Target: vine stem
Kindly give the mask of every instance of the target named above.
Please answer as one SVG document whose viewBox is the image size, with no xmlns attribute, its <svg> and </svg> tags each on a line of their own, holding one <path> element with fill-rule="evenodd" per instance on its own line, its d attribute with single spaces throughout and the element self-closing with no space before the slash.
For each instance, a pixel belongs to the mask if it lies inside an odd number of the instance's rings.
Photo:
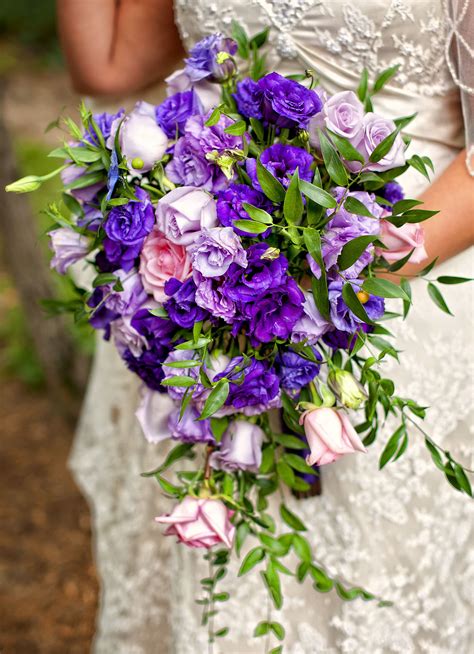
<svg viewBox="0 0 474 654">
<path fill-rule="evenodd" d="M 267 592 L 267 622 L 270 623 L 271 619 L 272 610 L 270 597 L 269 596 Z M 264 654 L 269 650 L 270 644 L 270 631 L 269 631 L 266 636 L 265 641 L 265 650 Z"/>
<path fill-rule="evenodd" d="M 213 614 L 214 608 L 214 603 L 212 598 L 214 591 L 213 587 L 210 587 L 209 592 L 209 603 L 208 607 L 210 614 L 208 621 L 208 654 L 213 654 L 214 648 L 213 649 L 214 639 L 214 618 Z M 208 562 L 208 575 L 210 579 L 213 575 L 213 570 L 211 557 L 209 557 Z"/>
</svg>

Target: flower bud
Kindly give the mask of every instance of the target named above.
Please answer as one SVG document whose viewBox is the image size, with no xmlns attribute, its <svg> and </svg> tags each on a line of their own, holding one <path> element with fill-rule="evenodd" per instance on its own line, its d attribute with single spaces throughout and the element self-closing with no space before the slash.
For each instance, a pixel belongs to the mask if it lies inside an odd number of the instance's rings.
<svg viewBox="0 0 474 654">
<path fill-rule="evenodd" d="M 331 387 L 338 396 L 342 404 L 347 407 L 353 409 L 357 409 L 366 397 L 366 394 L 360 385 L 350 372 L 339 369 L 334 369 L 329 373 L 328 380 Z"/>
</svg>

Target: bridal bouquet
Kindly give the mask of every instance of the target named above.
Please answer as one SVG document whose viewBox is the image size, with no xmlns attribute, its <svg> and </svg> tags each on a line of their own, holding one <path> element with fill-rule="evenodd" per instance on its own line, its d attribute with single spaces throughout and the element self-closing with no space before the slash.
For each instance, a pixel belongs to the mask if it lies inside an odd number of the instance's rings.
<svg viewBox="0 0 474 654">
<path fill-rule="evenodd" d="M 398 426 L 382 450 L 380 468 L 402 456 L 408 446 L 410 429 L 426 412 L 414 400 L 397 396 L 393 382 L 379 372 L 385 357 L 399 358 L 386 322 L 401 313 L 386 310 L 386 299 L 398 299 L 404 317 L 411 305 L 410 284 L 398 271 L 407 263 L 426 259 L 421 222 L 437 213 L 419 208 L 420 201 L 405 199 L 396 178 L 411 166 L 427 178 L 432 165 L 428 157 L 404 155 L 408 143 L 401 131 L 415 116 L 389 120 L 373 112 L 371 99 L 397 71 L 385 70 L 371 87 L 365 72 L 357 89 L 327 95 L 312 71 L 289 77 L 267 71 L 259 50 L 267 38 L 264 31 L 251 39 L 235 24 L 232 39 L 215 33 L 194 46 L 183 68 L 168 78 L 168 98 L 157 107 L 140 101 L 130 113 L 94 114 L 81 107 L 82 128 L 67 118 L 68 139 L 49 156 L 64 159 L 62 204 L 50 204 L 52 266 L 63 275 L 72 263 L 86 261 L 96 271 L 91 290 L 77 289 L 77 299 L 56 310 L 70 309 L 113 341 L 126 366 L 143 380 L 143 392 L 137 415 L 146 438 L 153 444 L 168 438 L 177 443 L 155 470 L 144 474 L 155 478 L 165 493 L 176 500 L 170 514 L 156 518 L 181 544 L 205 549 L 211 572 L 202 582 L 203 623 L 208 624 L 211 641 L 227 632 L 213 627 L 216 603 L 226 600 L 228 594 L 215 591 L 234 546 L 238 555 L 248 537 L 257 541 L 242 560 L 240 576 L 257 566 L 276 608 L 282 605 L 280 574 L 295 574 L 300 582 L 308 578 L 321 593 L 335 588 L 343 599 L 374 599 L 369 592 L 331 578 L 316 559 L 304 534 L 307 527 L 285 504 L 283 487 L 305 495 L 322 467 L 349 453 L 365 454 L 387 416 L 398 417 Z M 465 469 L 425 433 L 425 443 L 434 461 L 457 490 L 473 494 Z M 282 498 L 279 510 L 285 533 L 279 533 L 268 510 L 270 496 L 279 492 Z M 256 627 L 256 636 L 272 633 L 281 640 L 285 631 L 280 623 L 266 619 Z M 17 192 L 35 190 L 45 178 L 27 177 L 8 187 Z M 450 312 L 435 281 L 428 281 L 428 291 L 440 309 Z M 299 564 L 294 572 L 281 562 L 288 553 L 295 553 Z M 189 462 L 171 478 L 169 469 L 183 458 Z M 440 284 L 459 283 L 463 278 L 438 277 Z M 424 278 L 434 267 L 433 261 L 418 275 Z"/>
</svg>

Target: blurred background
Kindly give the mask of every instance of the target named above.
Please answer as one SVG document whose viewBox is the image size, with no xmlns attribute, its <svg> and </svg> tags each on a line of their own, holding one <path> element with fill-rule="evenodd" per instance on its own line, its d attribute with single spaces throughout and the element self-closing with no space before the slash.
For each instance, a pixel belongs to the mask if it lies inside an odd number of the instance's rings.
<svg viewBox="0 0 474 654">
<path fill-rule="evenodd" d="M 60 112 L 74 116 L 79 100 L 71 88 L 56 35 L 54 0 L 0 0 L 0 421 L 0 521 L 0 650 L 2 654 L 71 653 L 89 651 L 94 625 L 98 591 L 90 544 L 90 519 L 87 506 L 66 467 L 93 349 L 92 329 L 74 326 L 69 316 L 45 319 L 45 308 L 39 304 L 39 298 L 69 299 L 70 283 L 50 273 L 48 240 L 44 233 L 49 220 L 42 212 L 58 190 L 59 183 L 56 178 L 31 195 L 21 196 L 3 193 L 5 184 L 23 175 L 45 173 L 57 166 L 57 160 L 46 159 L 46 154 L 61 141 L 61 132 L 53 128 Z"/>
</svg>

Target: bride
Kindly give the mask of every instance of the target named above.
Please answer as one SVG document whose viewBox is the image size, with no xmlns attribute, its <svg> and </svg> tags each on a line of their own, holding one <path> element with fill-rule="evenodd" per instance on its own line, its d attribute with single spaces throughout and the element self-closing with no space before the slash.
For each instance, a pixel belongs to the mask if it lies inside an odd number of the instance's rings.
<svg viewBox="0 0 474 654">
<path fill-rule="evenodd" d="M 474 585 L 474 562 L 468 551 L 473 525 L 470 501 L 450 488 L 430 461 L 421 438 L 413 431 L 406 457 L 378 472 L 378 453 L 390 431 L 380 437 L 366 457 L 347 457 L 323 469 L 323 496 L 293 502 L 293 507 L 311 527 L 310 538 L 320 561 L 333 573 L 393 601 L 392 608 L 359 601 L 344 603 L 336 594 L 319 594 L 286 576 L 286 604 L 275 618 L 284 624 L 287 634 L 284 651 L 290 654 L 369 653 L 469 654 L 473 645 L 471 602 Z M 473 205 L 473 151 L 466 161 L 461 94 L 467 144 L 473 140 L 474 94 L 474 7 L 464 0 L 390 0 L 177 0 L 174 9 L 179 32 L 186 48 L 210 32 L 228 32 L 234 18 L 251 34 L 270 26 L 267 67 L 285 74 L 313 68 L 328 93 L 355 87 L 364 66 L 373 78 L 385 68 L 399 63 L 399 73 L 376 98 L 376 110 L 391 117 L 418 114 L 407 130 L 417 151 L 432 158 L 437 173 L 431 186 L 411 168 L 400 180 L 408 196 L 421 198 L 428 208 L 442 211 L 425 224 L 427 253 L 442 262 L 434 275 L 472 275 Z M 139 393 L 137 379 L 126 370 L 112 346 L 100 341 L 71 461 L 76 478 L 90 501 L 94 517 L 96 559 L 103 587 L 95 647 L 96 654 L 192 654 L 206 651 L 207 641 L 194 600 L 199 592 L 199 579 L 206 575 L 197 552 L 178 547 L 165 538 L 152 518 L 169 508 L 157 487 L 139 474 L 154 467 L 163 453 L 144 441 L 134 415 Z M 182 53 L 170 0 L 89 0 L 58 0 L 60 28 L 72 75 L 79 90 L 89 94 L 120 94 L 138 91 L 165 76 Z M 408 321 L 397 325 L 403 365 L 389 370 L 401 394 L 412 395 L 429 408 L 426 428 L 433 437 L 462 460 L 468 462 L 473 389 L 471 329 L 473 314 L 472 290 L 469 285 L 449 286 L 446 297 L 455 318 L 439 312 L 415 281 L 415 308 Z M 257 575 L 236 580 L 236 564 L 221 584 L 233 592 L 224 612 L 230 632 L 221 648 L 228 654 L 261 652 L 277 646 L 252 637 L 252 624 L 267 617 L 267 600 Z"/>
</svg>

